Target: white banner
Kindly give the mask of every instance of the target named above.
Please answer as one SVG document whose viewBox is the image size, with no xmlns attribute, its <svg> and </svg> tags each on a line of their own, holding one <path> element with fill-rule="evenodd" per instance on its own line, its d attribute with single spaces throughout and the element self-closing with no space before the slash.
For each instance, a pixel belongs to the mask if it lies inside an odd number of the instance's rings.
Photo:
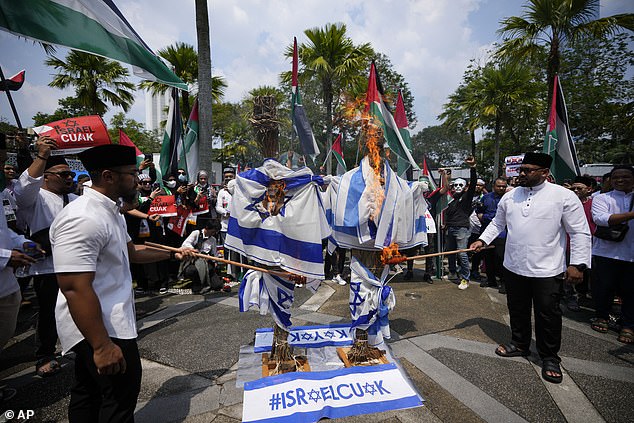
<svg viewBox="0 0 634 423">
<path fill-rule="evenodd" d="M 290 345 L 296 347 L 308 347 L 317 348 L 327 346 L 340 346 L 351 345 L 353 340 L 350 336 L 350 324 L 334 324 L 332 325 L 308 326 L 294 327 L 290 328 L 288 339 Z M 254 352 L 257 353 L 270 351 L 273 340 L 273 328 L 260 328 L 256 330 Z"/>
<path fill-rule="evenodd" d="M 340 418 L 354 415 L 374 413 L 390 410 L 422 406 L 422 399 L 399 370 L 394 363 L 382 365 L 345 368 L 333 371 L 304 373 L 294 372 L 260 379 L 244 384 L 243 415 L 243 422 L 277 423 L 282 422 L 315 422 L 323 418 Z"/>
<path fill-rule="evenodd" d="M 522 163 L 524 155 L 517 155 L 515 156 L 509 156 L 505 157 L 505 171 L 506 177 L 519 177 L 519 168 Z"/>
</svg>

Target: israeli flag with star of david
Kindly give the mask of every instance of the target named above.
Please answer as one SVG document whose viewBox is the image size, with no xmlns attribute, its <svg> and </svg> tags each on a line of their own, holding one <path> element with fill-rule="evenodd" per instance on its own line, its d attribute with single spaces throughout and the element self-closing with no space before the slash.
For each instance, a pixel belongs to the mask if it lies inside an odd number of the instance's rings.
<svg viewBox="0 0 634 423">
<path fill-rule="evenodd" d="M 356 328 L 368 331 L 368 344 L 373 345 L 378 345 L 382 343 L 384 338 L 390 339 L 390 332 L 388 314 L 394 308 L 396 301 L 395 296 L 390 286 L 386 284 L 389 273 L 389 266 L 384 267 L 380 280 L 353 255 L 351 262 L 351 275 L 349 299 L 349 303 L 352 321 L 351 332 Z"/>
<path fill-rule="evenodd" d="M 291 312 L 290 310 L 294 300 L 294 291 L 295 283 L 287 280 L 279 276 L 258 271 L 249 270 L 245 275 L 240 285 L 239 294 L 239 304 L 241 312 L 245 312 L 254 307 L 258 307 L 261 315 L 265 315 L 270 312 L 277 325 L 290 331 L 291 323 Z M 306 283 L 306 288 L 313 292 L 317 291 L 320 281 L 316 279 L 311 279 Z"/>
<path fill-rule="evenodd" d="M 382 191 L 377 192 L 371 187 L 379 184 L 366 156 L 359 166 L 343 175 L 337 187 L 336 199 L 331 204 L 333 214 L 332 225 L 332 237 L 338 245 L 344 248 L 353 248 L 367 250 L 380 250 L 394 243 L 403 249 L 427 244 L 425 216 L 427 205 L 423 195 L 423 185 L 418 182 L 409 182 L 397 176 L 387 163 L 383 164 L 384 185 Z M 382 196 L 382 201 L 376 198 Z M 373 210 L 375 215 L 371 218 Z"/>
<path fill-rule="evenodd" d="M 237 177 L 233 196 L 229 206 L 230 216 L 225 244 L 226 247 L 258 263 L 270 266 L 276 266 L 293 273 L 316 279 L 324 279 L 324 269 L 321 240 L 329 236 L 330 232 L 318 187 L 324 183 L 320 176 L 314 176 L 311 170 L 306 167 L 294 171 L 271 159 L 267 159 L 261 167 L 240 173 Z M 277 215 L 272 215 L 262 206 L 270 181 L 283 181 L 285 185 L 284 204 Z"/>
</svg>

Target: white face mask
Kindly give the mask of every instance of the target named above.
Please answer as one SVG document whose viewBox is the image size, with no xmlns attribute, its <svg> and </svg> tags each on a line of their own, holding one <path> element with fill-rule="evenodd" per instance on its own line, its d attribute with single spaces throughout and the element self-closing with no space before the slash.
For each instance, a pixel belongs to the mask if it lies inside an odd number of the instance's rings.
<svg viewBox="0 0 634 423">
<path fill-rule="evenodd" d="M 170 180 L 165 183 L 165 186 L 169 188 L 175 188 L 176 186 L 176 181 L 174 180 Z"/>
<path fill-rule="evenodd" d="M 178 176 L 178 180 L 181 182 L 187 182 L 187 178 L 186 175 L 182 174 L 179 174 Z"/>
<path fill-rule="evenodd" d="M 465 181 L 461 179 L 457 179 L 452 183 L 453 189 L 455 193 L 462 193 L 464 189 L 466 186 L 466 181 Z"/>
</svg>

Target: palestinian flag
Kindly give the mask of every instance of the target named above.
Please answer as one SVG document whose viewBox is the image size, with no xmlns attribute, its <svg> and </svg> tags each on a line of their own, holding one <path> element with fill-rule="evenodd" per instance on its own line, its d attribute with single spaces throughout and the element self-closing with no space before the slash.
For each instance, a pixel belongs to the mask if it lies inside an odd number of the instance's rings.
<svg viewBox="0 0 634 423">
<path fill-rule="evenodd" d="M 11 77 L 0 82 L 0 91 L 15 91 L 19 90 L 22 86 L 24 82 L 25 78 L 25 70 L 23 70 Z"/>
<path fill-rule="evenodd" d="M 198 158 L 199 148 L 198 133 L 199 129 L 198 102 L 196 98 L 187 124 L 187 131 L 182 143 L 179 143 L 177 150 L 179 161 L 179 168 L 185 169 L 190 178 L 191 179 L 195 178 L 198 172 Z"/>
<path fill-rule="evenodd" d="M 423 157 L 423 168 L 419 180 L 421 182 L 427 182 L 429 187 L 429 192 L 426 197 L 432 196 L 436 191 L 440 189 L 437 184 L 429 170 L 425 157 Z M 439 214 L 443 211 L 448 207 L 449 203 L 453 201 L 453 198 L 448 191 L 445 195 L 441 196 L 436 204 L 436 213 Z"/>
<path fill-rule="evenodd" d="M 159 166 L 162 175 L 166 177 L 177 174 L 178 164 L 179 159 L 178 152 L 178 147 L 182 142 L 182 122 L 179 104 L 178 90 L 172 87 L 168 115 L 163 138 L 160 155 Z"/>
<path fill-rule="evenodd" d="M 332 149 L 332 153 L 337 161 L 337 175 L 343 175 L 347 170 L 347 166 L 345 162 L 343 151 L 342 140 L 342 136 L 343 135 L 339 134 L 333 144 Z"/>
<path fill-rule="evenodd" d="M 365 113 L 369 113 L 377 122 L 382 127 L 384 136 L 388 147 L 400 158 L 408 162 L 414 170 L 419 170 L 418 166 L 415 162 L 402 136 L 391 112 L 383 100 L 382 95 L 377 86 L 378 78 L 374 61 L 371 65 L 367 92 Z"/>
<path fill-rule="evenodd" d="M 134 74 L 144 79 L 155 80 L 165 84 L 187 90 L 187 85 L 176 76 L 152 51 L 139 36 L 120 11 L 111 0 L 15 0 L 17 1 L 0 1 L 0 28 L 11 33 L 45 43 L 54 44 L 124 62 L 133 66 Z"/>
<path fill-rule="evenodd" d="M 291 116 L 293 128 L 299 139 L 301 150 L 304 155 L 310 156 L 313 161 L 320 152 L 310 125 L 301 101 L 301 96 L 298 85 L 298 58 L 297 41 L 294 36 L 293 58 L 292 65 L 292 77 Z"/>
<path fill-rule="evenodd" d="M 408 128 L 408 122 L 401 90 L 399 90 L 394 116 L 394 120 L 397 126 L 402 138 L 410 153 L 412 152 L 412 147 L 410 135 Z M 410 165 L 409 161 L 405 160 L 398 156 L 397 161 L 397 174 L 404 178 Z"/>
<path fill-rule="evenodd" d="M 119 129 L 119 144 L 122 145 L 132 147 L 135 149 L 137 168 L 139 167 L 141 163 L 144 159 L 144 155 L 127 135 L 123 130 Z"/>
<path fill-rule="evenodd" d="M 560 184 L 567 180 L 574 180 L 574 177 L 580 175 L 580 170 L 575 147 L 568 124 L 567 110 L 561 86 L 559 80 L 558 75 L 555 75 L 553 93 L 549 121 L 543 146 L 543 152 L 550 155 L 553 159 L 550 171 L 556 182 Z"/>
</svg>

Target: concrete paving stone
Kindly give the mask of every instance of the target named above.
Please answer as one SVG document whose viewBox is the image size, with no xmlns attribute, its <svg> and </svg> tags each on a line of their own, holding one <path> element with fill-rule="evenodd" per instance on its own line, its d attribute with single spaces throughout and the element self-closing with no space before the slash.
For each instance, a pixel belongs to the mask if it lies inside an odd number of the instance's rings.
<svg viewBox="0 0 634 423">
<path fill-rule="evenodd" d="M 212 411 L 219 408 L 220 387 L 216 386 L 212 386 L 208 388 L 185 392 L 170 396 L 156 397 L 146 402 L 139 402 L 136 407 L 135 420 L 138 423 L 156 423 L 158 418 L 162 422 L 168 422 L 181 421 L 189 416 L 194 416 Z"/>
<path fill-rule="evenodd" d="M 318 291 L 305 301 L 299 308 L 310 311 L 318 311 L 323 304 L 331 298 L 336 291 L 331 287 L 327 285 L 322 283 L 319 288 Z"/>
<path fill-rule="evenodd" d="M 345 318 L 335 315 L 331 315 L 318 312 L 309 312 L 301 315 L 301 319 L 308 321 L 314 324 L 320 324 L 325 325 L 333 323 L 341 323 L 350 322 L 349 317 Z"/>
<path fill-rule="evenodd" d="M 607 343 L 606 340 L 579 332 L 564 326 L 562 330 L 562 346 L 560 351 L 560 355 L 592 361 L 597 361 L 627 367 L 634 367 L 634 347 L 618 343 L 618 345 Z M 605 338 L 614 337 L 613 331 L 606 334 L 600 334 Z"/>
<path fill-rule="evenodd" d="M 238 403 L 240 404 L 235 404 L 227 407 L 223 407 L 218 411 L 219 417 L 222 416 L 233 419 L 229 421 L 242 421 L 243 409 L 243 403 Z"/>
<path fill-rule="evenodd" d="M 237 376 L 237 367 L 234 371 L 232 365 L 232 369 L 230 369 L 224 374 L 218 378 L 217 378 L 215 382 L 219 385 L 223 385 L 230 382 L 232 380 L 235 385 L 235 381 Z"/>
<path fill-rule="evenodd" d="M 192 391 L 206 388 L 212 385 L 212 381 L 206 378 L 194 374 L 190 374 L 182 370 L 164 365 L 160 363 L 142 359 L 142 366 L 143 370 L 141 391 L 139 397 L 139 402 L 148 401 L 156 397 L 167 396 L 182 392 Z"/>
<path fill-rule="evenodd" d="M 216 412 L 206 412 L 208 413 L 204 413 L 197 415 L 193 416 L 189 416 L 183 420 L 178 420 L 179 423 L 210 423 L 216 421 L 217 416 L 218 416 Z"/>
<path fill-rule="evenodd" d="M 173 304 L 147 316 L 137 322 L 137 328 L 139 332 L 146 330 L 158 324 L 167 319 L 183 313 L 188 310 L 201 304 L 203 299 L 188 301 L 176 304 Z"/>
<path fill-rule="evenodd" d="M 244 389 L 236 387 L 235 380 L 222 384 L 220 396 L 220 402 L 221 406 L 230 406 L 238 403 L 242 403 L 243 399 Z"/>
<path fill-rule="evenodd" d="M 545 388 L 540 378 L 534 371 L 528 361 L 521 362 L 501 360 L 495 357 L 491 357 L 443 348 L 437 348 L 428 353 L 445 365 L 459 374 L 465 379 L 476 386 L 488 395 L 494 398 L 511 410 L 529 421 L 565 422 L 565 419 Z M 534 404 L 543 404 L 539 407 L 534 407 Z"/>
<path fill-rule="evenodd" d="M 569 375 L 581 389 L 606 422 L 611 423 L 631 423 L 634 415 L 634 379 L 629 383 L 588 375 L 578 373 L 570 371 Z"/>
</svg>

